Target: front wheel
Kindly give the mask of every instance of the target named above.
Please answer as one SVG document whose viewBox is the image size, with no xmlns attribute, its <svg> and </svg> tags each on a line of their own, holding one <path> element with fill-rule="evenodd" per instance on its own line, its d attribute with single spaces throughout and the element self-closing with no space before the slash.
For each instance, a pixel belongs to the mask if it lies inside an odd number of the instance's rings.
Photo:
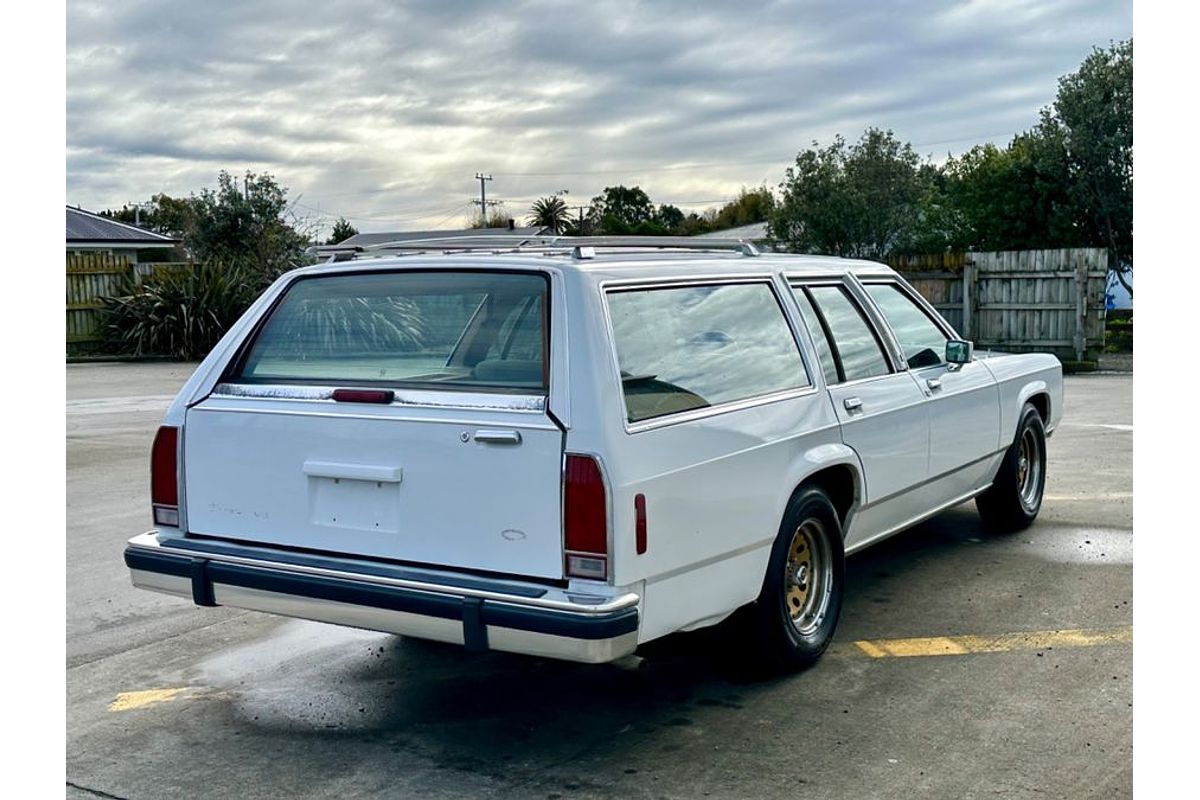
<svg viewBox="0 0 1200 800">
<path fill-rule="evenodd" d="M 1046 476 L 1046 443 L 1043 421 L 1037 409 L 1032 404 L 1026 404 L 1023 409 L 1016 436 L 1006 454 L 992 485 L 975 500 L 985 525 L 1003 533 L 1027 528 L 1036 518 L 1041 506 Z"/>
<path fill-rule="evenodd" d="M 753 623 L 756 643 L 765 667 L 769 669 L 800 669 L 813 664 L 828 647 L 839 619 L 844 587 L 844 556 L 840 520 L 828 496 L 819 488 L 806 488 L 792 497 L 786 509 L 779 533 L 774 544 L 760 596 L 753 607 Z"/>
</svg>

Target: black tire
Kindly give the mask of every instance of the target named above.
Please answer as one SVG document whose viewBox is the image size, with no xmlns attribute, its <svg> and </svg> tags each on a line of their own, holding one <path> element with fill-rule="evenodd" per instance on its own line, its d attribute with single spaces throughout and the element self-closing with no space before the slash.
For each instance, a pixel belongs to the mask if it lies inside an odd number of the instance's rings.
<svg viewBox="0 0 1200 800">
<path fill-rule="evenodd" d="M 997 532 L 1013 532 L 1029 527 L 1037 516 L 1042 502 L 1046 473 L 1046 441 L 1043 421 L 1037 409 L 1030 403 L 1023 408 L 1015 437 L 1005 456 L 992 485 L 976 499 L 976 505 L 986 527 Z"/>
<path fill-rule="evenodd" d="M 835 508 L 823 490 L 810 487 L 799 490 L 789 501 L 771 555 L 759 598 L 750 608 L 750 621 L 754 644 L 759 656 L 759 668 L 767 671 L 798 670 L 813 664 L 828 647 L 839 620 L 844 588 L 844 555 L 841 524 Z"/>
</svg>

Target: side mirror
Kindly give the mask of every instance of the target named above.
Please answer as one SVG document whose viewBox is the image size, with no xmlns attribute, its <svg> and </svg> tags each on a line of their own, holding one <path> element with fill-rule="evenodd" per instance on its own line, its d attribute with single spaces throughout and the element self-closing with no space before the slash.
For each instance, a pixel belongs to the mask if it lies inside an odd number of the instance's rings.
<svg viewBox="0 0 1200 800">
<path fill-rule="evenodd" d="M 945 359 L 948 364 L 964 364 L 972 361 L 974 348 L 972 342 L 961 340 L 948 340 L 946 344 L 945 353 Z"/>
</svg>

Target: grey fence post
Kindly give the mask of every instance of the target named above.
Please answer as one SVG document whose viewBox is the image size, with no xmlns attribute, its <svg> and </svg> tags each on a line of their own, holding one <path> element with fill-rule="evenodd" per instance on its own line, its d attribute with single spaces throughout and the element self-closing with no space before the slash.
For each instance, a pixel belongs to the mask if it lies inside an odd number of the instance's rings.
<svg viewBox="0 0 1200 800">
<path fill-rule="evenodd" d="M 964 263 L 962 278 L 963 283 L 962 300 L 962 328 L 961 335 L 967 340 L 972 340 L 972 299 L 974 292 L 974 286 L 976 278 L 976 268 L 974 262 L 968 258 Z"/>
<path fill-rule="evenodd" d="M 1075 269 L 1075 285 L 1077 313 L 1076 318 L 1076 330 L 1074 338 L 1075 343 L 1076 359 L 1080 361 L 1084 359 L 1086 351 L 1087 302 L 1088 266 L 1088 259 L 1081 254 Z"/>
</svg>

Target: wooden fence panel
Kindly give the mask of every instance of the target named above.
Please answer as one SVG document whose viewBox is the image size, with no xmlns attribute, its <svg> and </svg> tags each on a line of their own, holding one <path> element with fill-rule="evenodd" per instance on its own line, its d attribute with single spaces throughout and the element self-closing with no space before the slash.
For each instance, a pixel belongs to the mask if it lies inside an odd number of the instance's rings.
<svg viewBox="0 0 1200 800">
<path fill-rule="evenodd" d="M 101 297 L 115 294 L 123 278 L 131 274 L 133 267 L 132 258 L 123 254 L 117 255 L 103 251 L 66 253 L 66 341 L 69 346 L 101 341 L 99 311 Z"/>
<path fill-rule="evenodd" d="M 1102 348 L 1105 322 L 1105 294 L 1108 260 L 1108 252 L 1100 248 L 1072 248 L 1053 250 L 988 252 L 903 257 L 889 260 L 889 264 L 899 271 L 965 338 L 973 340 L 981 348 L 1018 351 L 1051 351 L 1065 358 L 1081 359 Z"/>
</svg>

